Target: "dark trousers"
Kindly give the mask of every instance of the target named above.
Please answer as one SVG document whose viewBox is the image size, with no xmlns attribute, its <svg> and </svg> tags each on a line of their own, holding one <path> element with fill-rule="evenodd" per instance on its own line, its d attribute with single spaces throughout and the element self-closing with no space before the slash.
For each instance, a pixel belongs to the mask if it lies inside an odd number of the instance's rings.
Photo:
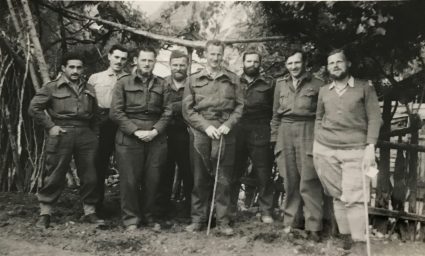
<svg viewBox="0 0 425 256">
<path fill-rule="evenodd" d="M 192 193 L 192 198 L 191 217 L 193 223 L 201 223 L 206 222 L 209 213 L 208 210 L 210 206 L 215 176 L 219 145 L 219 140 L 212 140 L 203 132 L 192 129 L 194 146 L 193 156 L 194 174 L 194 185 Z M 217 183 L 215 202 L 217 225 L 229 223 L 230 189 L 230 183 L 233 173 L 235 154 L 235 136 L 233 130 L 229 134 L 224 136 Z"/>
<path fill-rule="evenodd" d="M 104 200 L 105 186 L 105 179 L 109 169 L 110 159 L 114 151 L 115 147 L 115 138 L 117 129 L 117 125 L 110 120 L 111 119 L 107 119 L 103 122 L 102 122 L 99 128 L 99 148 L 96 163 L 97 178 L 98 180 L 96 189 L 98 194 L 99 200 L 97 204 L 98 208 L 102 206 Z"/>
<path fill-rule="evenodd" d="M 190 155 L 190 141 L 189 134 L 186 127 L 181 127 L 171 126 L 167 128 L 168 139 L 167 137 L 168 149 L 166 168 L 161 176 L 159 198 L 158 203 L 164 215 L 168 213 L 164 211 L 171 211 L 171 202 L 170 202 L 175 174 L 176 168 L 177 167 L 179 179 L 183 180 L 183 195 L 186 200 L 187 205 L 190 207 L 190 202 L 193 185 L 193 175 L 191 170 Z M 191 209 L 187 209 L 188 212 Z"/>
<path fill-rule="evenodd" d="M 314 121 L 299 121 L 295 122 L 282 122 L 279 128 L 275 152 L 276 152 L 276 159 L 279 170 L 284 179 L 284 183 L 286 194 L 286 199 L 284 203 L 284 226 L 295 226 L 300 209 L 303 207 L 305 222 L 305 229 L 311 231 L 319 231 L 322 229 L 323 207 L 323 192 L 321 184 L 313 164 L 312 148 L 313 144 Z"/>
<path fill-rule="evenodd" d="M 273 204 L 272 169 L 273 163 L 273 152 L 270 146 L 270 126 L 268 122 L 248 123 L 245 122 L 240 124 L 237 129 L 236 142 L 236 154 L 235 171 L 232 180 L 231 190 L 232 204 L 231 208 L 232 216 L 236 218 L 238 198 L 241 184 L 240 179 L 247 171 L 249 158 L 252 163 L 252 171 L 254 175 L 249 175 L 255 178 L 258 191 L 258 199 L 260 210 L 263 215 L 271 215 Z"/>
<path fill-rule="evenodd" d="M 116 137 L 116 159 L 120 176 L 120 189 L 122 216 L 123 222 L 125 226 L 132 225 L 138 225 L 142 221 L 148 220 L 151 216 L 158 190 L 158 186 L 161 172 L 165 166 L 167 151 L 166 135 L 160 134 L 150 142 L 144 142 L 132 135 L 125 135 L 118 129 Z"/>
<path fill-rule="evenodd" d="M 38 201 L 45 204 L 52 204 L 57 201 L 66 184 L 66 176 L 72 157 L 74 157 L 78 176 L 80 180 L 80 193 L 83 203 L 93 205 L 98 201 L 97 194 L 95 190 L 97 181 L 95 165 L 95 161 L 98 145 L 97 135 L 88 127 L 74 127 L 60 126 L 67 131 L 57 136 L 48 136 L 46 142 L 46 157 L 45 176 L 43 180 L 43 185 L 38 192 Z"/>
</svg>

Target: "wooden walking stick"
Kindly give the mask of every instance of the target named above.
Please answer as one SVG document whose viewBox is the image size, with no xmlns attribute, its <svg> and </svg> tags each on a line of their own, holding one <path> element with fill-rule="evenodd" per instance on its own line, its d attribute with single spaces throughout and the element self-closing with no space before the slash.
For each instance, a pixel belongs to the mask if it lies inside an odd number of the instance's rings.
<svg viewBox="0 0 425 256">
<path fill-rule="evenodd" d="M 223 136 L 221 134 L 220 138 L 219 147 L 218 156 L 215 174 L 215 178 L 213 190 L 213 193 L 211 201 L 210 212 L 208 221 L 207 232 L 207 236 L 209 235 L 210 231 L 211 224 L 214 207 L 216 190 L 218 179 L 218 174 L 220 162 L 222 145 L 223 140 Z"/>
</svg>

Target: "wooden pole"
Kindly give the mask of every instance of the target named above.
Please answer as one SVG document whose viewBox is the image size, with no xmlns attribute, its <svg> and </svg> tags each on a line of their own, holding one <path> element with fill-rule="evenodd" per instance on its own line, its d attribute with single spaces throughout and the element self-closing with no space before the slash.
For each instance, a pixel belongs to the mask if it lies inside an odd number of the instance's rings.
<svg viewBox="0 0 425 256">
<path fill-rule="evenodd" d="M 93 17 L 76 12 L 70 10 L 57 8 L 47 4 L 43 5 L 57 12 L 67 13 L 78 17 L 95 21 L 99 23 L 113 27 L 139 35 L 147 37 L 153 39 L 163 41 L 174 44 L 194 48 L 204 48 L 206 41 L 196 40 L 187 40 L 174 37 L 161 35 L 150 32 L 114 22 L 106 20 L 99 18 Z M 281 41 L 287 38 L 286 36 L 270 36 L 272 37 L 267 37 L 244 39 L 238 39 L 222 40 L 222 42 L 226 44 L 243 43 L 261 42 L 270 41 Z"/>
<path fill-rule="evenodd" d="M 410 158 L 409 159 L 409 163 L 408 186 L 410 190 L 409 200 L 408 198 L 409 206 L 409 213 L 416 213 L 417 193 L 417 180 L 418 158 L 418 151 L 410 151 L 409 154 Z M 410 117 L 410 122 L 412 127 L 414 128 L 411 134 L 410 144 L 414 145 L 418 145 L 419 139 L 419 133 L 418 126 L 420 129 L 421 118 L 416 114 L 412 114 Z M 415 240 L 416 236 L 416 222 L 409 222 L 409 226 L 410 230 L 411 240 Z"/>
<path fill-rule="evenodd" d="M 390 147 L 381 147 L 378 142 L 378 147 L 380 147 L 379 153 L 380 155 L 379 168 L 380 172 L 378 174 L 376 193 L 376 197 L 375 206 L 379 208 L 388 208 L 389 204 L 390 194 Z M 388 97 L 384 97 L 383 113 L 382 115 L 384 123 L 381 129 L 381 133 L 385 134 L 389 134 L 391 130 L 391 106 L 392 100 Z M 379 217 L 374 218 L 374 223 L 379 232 L 383 233 L 387 233 L 388 219 L 384 218 L 377 216 Z M 389 143 L 390 137 L 387 135 L 380 138 L 383 141 L 380 143 Z"/>
</svg>

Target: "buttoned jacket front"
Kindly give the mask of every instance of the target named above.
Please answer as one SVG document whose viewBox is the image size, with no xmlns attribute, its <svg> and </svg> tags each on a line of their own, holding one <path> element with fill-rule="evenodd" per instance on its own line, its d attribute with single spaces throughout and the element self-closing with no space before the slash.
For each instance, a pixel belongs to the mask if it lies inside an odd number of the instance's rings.
<svg viewBox="0 0 425 256">
<path fill-rule="evenodd" d="M 203 131 L 212 124 L 207 120 L 216 120 L 230 128 L 231 128 L 238 122 L 242 115 L 243 107 L 243 95 L 239 83 L 239 78 L 233 73 L 224 69 L 213 78 L 205 69 L 193 75 L 189 78 L 189 84 L 186 86 L 183 101 L 183 116 L 190 125 L 199 130 Z"/>
<path fill-rule="evenodd" d="M 273 97 L 275 82 L 273 78 L 268 76 L 259 76 L 249 83 L 244 74 L 240 77 L 240 83 L 243 90 L 244 96 L 244 108 L 242 118 L 242 120 L 270 120 L 272 116 L 273 108 Z"/>
<path fill-rule="evenodd" d="M 273 117 L 271 122 L 272 136 L 272 141 L 276 141 L 277 132 L 280 122 L 290 122 L 297 121 L 314 120 L 316 112 L 318 96 L 320 88 L 324 85 L 324 82 L 308 73 L 306 73 L 301 79 L 296 89 L 294 88 L 291 76 L 287 76 L 277 79 L 274 96 Z"/>
<path fill-rule="evenodd" d="M 184 87 L 186 87 L 188 83 L 188 79 L 187 78 L 184 82 L 184 86 L 178 88 L 174 85 L 173 80 L 171 76 L 164 78 L 167 89 L 168 87 L 169 93 L 169 99 L 172 111 L 172 118 L 170 124 L 173 125 L 185 125 L 184 122 L 182 114 L 182 103 L 184 91 Z"/>
<path fill-rule="evenodd" d="M 172 113 L 169 103 L 169 91 L 165 84 L 163 79 L 152 75 L 150 79 L 145 83 L 143 83 L 142 78 L 135 74 L 131 74 L 122 77 L 118 80 L 113 92 L 110 115 L 111 119 L 118 123 L 123 132 L 127 134 L 132 134 L 139 128 L 135 120 L 158 120 L 153 127 L 160 133 L 163 131 L 168 123 Z"/>
</svg>

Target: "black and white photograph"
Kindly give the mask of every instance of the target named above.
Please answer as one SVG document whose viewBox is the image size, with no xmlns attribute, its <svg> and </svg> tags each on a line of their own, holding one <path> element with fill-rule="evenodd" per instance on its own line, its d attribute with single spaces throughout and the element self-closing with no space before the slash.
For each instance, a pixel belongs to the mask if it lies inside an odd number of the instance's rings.
<svg viewBox="0 0 425 256">
<path fill-rule="evenodd" d="M 333 0 L 329 1 L 206 1 L 165 1 L 127 0 L 123 1 L 37 0 L 0 0 L 0 256 L 284 256 L 425 256 L 425 53 L 425 0 L 376 1 Z"/>
</svg>

